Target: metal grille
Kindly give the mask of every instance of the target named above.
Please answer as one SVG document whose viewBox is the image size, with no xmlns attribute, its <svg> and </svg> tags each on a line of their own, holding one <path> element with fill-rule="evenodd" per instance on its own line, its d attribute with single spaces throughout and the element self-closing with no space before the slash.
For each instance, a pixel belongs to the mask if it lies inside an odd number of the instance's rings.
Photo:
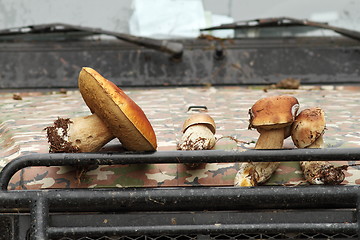
<svg viewBox="0 0 360 240">
<path fill-rule="evenodd" d="M 5 213 L 9 211 L 14 213 L 14 209 L 22 209 L 27 218 L 27 227 L 16 229 L 22 231 L 30 228 L 29 235 L 32 239 L 77 240 L 145 240 L 238 239 L 358 239 L 360 212 L 360 186 L 318 186 L 296 187 L 273 186 L 250 188 L 218 187 L 136 188 L 106 189 L 58 189 L 43 191 L 25 191 L 17 190 L 7 191 L 8 183 L 14 173 L 20 169 L 29 166 L 73 165 L 81 159 L 84 164 L 122 164 L 134 160 L 138 162 L 176 161 L 191 162 L 197 160 L 201 162 L 232 161 L 236 158 L 272 161 L 276 159 L 285 161 L 290 160 L 318 160 L 326 158 L 351 160 L 360 158 L 359 149 L 327 150 L 310 149 L 306 152 L 298 150 L 291 151 L 249 151 L 236 153 L 223 151 L 209 153 L 196 151 L 192 153 L 164 152 L 139 155 L 135 154 L 115 155 L 98 154 L 84 155 L 36 155 L 20 158 L 9 163 L 0 174 L 0 209 Z"/>
<path fill-rule="evenodd" d="M 13 231 L 13 225 L 11 219 L 8 217 L 0 217 L 0 240 L 7 240 L 12 239 Z"/>
<path fill-rule="evenodd" d="M 318 234 L 303 234 L 305 233 L 295 234 L 290 233 L 284 234 L 281 233 L 277 234 L 231 234 L 209 235 L 179 235 L 175 236 L 171 235 L 153 236 L 136 236 L 106 237 L 106 236 L 98 238 L 83 237 L 75 238 L 70 238 L 66 237 L 53 240 L 206 240 L 204 239 L 211 240 L 257 240 L 262 239 L 266 240 L 285 239 L 314 239 L 318 240 L 341 239 L 358 239 L 358 236 L 356 234 L 352 235 L 342 234 L 333 234 L 333 235 L 317 233 Z"/>
</svg>

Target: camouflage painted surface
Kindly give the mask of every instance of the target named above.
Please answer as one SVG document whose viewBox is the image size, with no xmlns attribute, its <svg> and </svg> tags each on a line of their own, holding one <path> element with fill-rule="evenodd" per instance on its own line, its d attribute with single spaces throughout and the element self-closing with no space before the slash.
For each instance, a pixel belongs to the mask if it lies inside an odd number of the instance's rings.
<svg viewBox="0 0 360 240">
<path fill-rule="evenodd" d="M 152 124 L 158 139 L 158 151 L 167 150 L 176 150 L 177 143 L 181 138 L 181 129 L 183 122 L 191 113 L 187 111 L 188 107 L 194 105 L 202 105 L 208 107 L 208 112 L 214 119 L 217 126 L 216 133 L 217 143 L 215 149 L 234 149 L 239 151 L 253 147 L 258 135 L 257 131 L 248 129 L 248 109 L 260 98 L 273 95 L 285 94 L 294 96 L 300 101 L 300 109 L 319 106 L 326 112 L 327 129 L 324 136 L 325 147 L 346 148 L 360 147 L 360 131 L 358 131 L 360 123 L 360 87 L 335 87 L 331 86 L 317 87 L 308 87 L 292 90 L 269 89 L 265 91 L 261 88 L 229 87 L 175 88 L 124 89 L 127 94 L 142 108 Z M 98 166 L 82 171 L 74 166 L 60 167 L 34 167 L 21 170 L 11 179 L 9 189 L 66 188 L 77 188 L 151 186 L 193 186 L 200 185 L 209 186 L 228 185 L 232 186 L 235 175 L 239 167 L 239 163 L 215 163 L 201 165 L 196 168 L 190 168 L 182 164 L 150 164 L 115 166 Z M 4 167 L 7 163 L 19 156 L 34 153 L 48 153 L 48 145 L 44 129 L 59 117 L 69 118 L 91 114 L 77 90 L 64 92 L 22 92 L 16 96 L 11 92 L 0 93 L 0 168 Z M 306 184 L 298 162 L 288 162 L 281 164 L 267 184 L 285 185 Z M 346 177 L 343 184 L 360 184 L 360 168 L 350 167 L 346 172 Z M 289 137 L 284 146 L 290 148 L 294 147 Z M 119 145 L 117 140 L 113 140 L 108 146 L 115 147 Z M 236 143 L 232 138 L 250 143 L 248 144 Z M 335 162 L 337 166 L 348 162 Z"/>
</svg>

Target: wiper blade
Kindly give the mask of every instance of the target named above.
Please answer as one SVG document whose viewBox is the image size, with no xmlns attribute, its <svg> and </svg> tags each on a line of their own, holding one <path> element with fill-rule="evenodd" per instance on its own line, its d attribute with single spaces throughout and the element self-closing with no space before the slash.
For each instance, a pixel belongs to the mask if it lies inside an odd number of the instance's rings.
<svg viewBox="0 0 360 240">
<path fill-rule="evenodd" d="M 12 28 L 0 30 L 0 36 L 11 36 L 29 34 L 39 34 L 60 33 L 64 33 L 77 32 L 91 35 L 98 34 L 102 34 L 116 37 L 118 39 L 148 48 L 156 50 L 170 54 L 174 57 L 178 58 L 182 56 L 183 50 L 183 44 L 176 42 L 136 36 L 128 34 L 105 30 L 98 28 L 93 28 L 60 23 L 54 23 L 50 24 L 31 25 L 17 28 Z"/>
<path fill-rule="evenodd" d="M 344 36 L 360 41 L 360 32 L 358 31 L 338 27 L 330 25 L 326 23 L 299 19 L 287 17 L 279 17 L 277 18 L 263 18 L 244 21 L 240 21 L 228 24 L 224 24 L 217 26 L 201 29 L 199 31 L 221 30 L 226 29 L 244 29 L 262 27 L 273 27 L 294 26 L 308 26 L 323 29 L 331 30 Z"/>
</svg>

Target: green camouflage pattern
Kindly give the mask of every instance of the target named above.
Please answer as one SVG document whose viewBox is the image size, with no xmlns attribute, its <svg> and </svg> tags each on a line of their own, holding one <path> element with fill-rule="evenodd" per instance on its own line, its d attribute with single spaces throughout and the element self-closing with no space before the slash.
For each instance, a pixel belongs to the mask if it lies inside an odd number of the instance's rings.
<svg viewBox="0 0 360 240">
<path fill-rule="evenodd" d="M 206 106 L 209 114 L 214 118 L 217 126 L 216 136 L 218 140 L 214 149 L 230 149 L 242 151 L 247 148 L 252 148 L 259 135 L 257 131 L 248 129 L 248 110 L 259 98 L 275 95 L 285 94 L 294 96 L 300 101 L 300 110 L 309 107 L 320 107 L 325 111 L 327 123 L 326 131 L 324 137 L 326 147 L 345 148 L 355 148 L 360 146 L 360 87 L 328 86 L 315 87 L 309 86 L 303 86 L 296 90 L 284 89 L 264 89 L 260 87 L 214 87 L 210 87 L 124 89 L 127 94 L 143 109 L 154 129 L 158 140 L 158 151 L 169 150 L 176 151 L 176 146 L 182 135 L 181 128 L 184 121 L 193 111 L 187 112 L 189 106 Z M 92 167 L 86 171 L 81 171 L 74 166 L 34 167 L 23 169 L 14 175 L 9 185 L 9 189 L 70 188 L 128 187 L 200 186 L 232 186 L 236 172 L 239 168 L 239 163 L 211 163 L 198 165 L 195 169 L 182 164 L 148 164 L 105 166 Z M 69 118 L 89 115 L 90 112 L 77 90 L 62 92 L 19 92 L 16 97 L 12 91 L 0 92 L 0 169 L 17 157 L 33 153 L 47 153 L 49 149 L 44 128 L 52 124 L 58 117 Z M 306 184 L 298 162 L 287 162 L 281 164 L 274 175 L 266 184 L 271 185 L 291 185 Z M 350 167 L 346 172 L 346 177 L 343 183 L 351 185 L 360 184 L 360 171 L 355 167 Z M 289 137 L 283 145 L 287 148 L 295 148 Z M 109 146 L 116 146 L 118 139 L 109 142 Z M 339 165 L 349 163 L 344 161 L 333 163 Z M 230 138 L 246 142 L 246 143 L 237 142 Z"/>
</svg>

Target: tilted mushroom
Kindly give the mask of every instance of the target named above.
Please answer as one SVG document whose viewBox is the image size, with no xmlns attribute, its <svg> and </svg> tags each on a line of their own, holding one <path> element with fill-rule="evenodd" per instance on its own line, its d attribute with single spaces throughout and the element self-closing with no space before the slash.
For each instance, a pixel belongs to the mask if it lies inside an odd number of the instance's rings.
<svg viewBox="0 0 360 240">
<path fill-rule="evenodd" d="M 260 134 L 255 146 L 255 149 L 281 149 L 283 146 L 284 139 L 289 136 L 289 129 L 295 118 L 299 105 L 298 101 L 295 97 L 282 95 L 280 96 L 275 96 L 259 99 L 252 107 L 249 111 L 250 117 L 249 129 L 255 128 Z M 249 162 L 247 163 L 242 163 L 239 170 L 236 175 L 234 182 L 234 186 L 254 186 L 266 182 L 277 168 L 279 166 L 279 162 Z"/>
<path fill-rule="evenodd" d="M 301 111 L 295 120 L 292 126 L 291 136 L 294 143 L 298 148 L 323 148 L 323 136 L 325 129 L 325 116 L 324 112 L 321 108 L 315 107 Z M 305 178 L 309 183 L 314 184 L 340 184 L 344 180 L 345 176 L 343 172 L 341 167 L 336 167 L 328 161 L 304 161 L 299 163 L 303 171 Z"/>
<path fill-rule="evenodd" d="M 112 134 L 119 139 L 125 149 L 136 151 L 152 151 L 156 150 L 157 146 L 156 136 L 151 124 L 145 114 L 139 106 L 119 88 L 115 84 L 101 76 L 98 72 L 90 68 L 83 68 L 79 75 L 79 86 L 80 92 L 85 102 L 92 112 L 100 117 L 107 126 Z"/>
<path fill-rule="evenodd" d="M 207 150 L 212 149 L 215 145 L 215 137 L 214 135 L 216 130 L 216 126 L 214 121 L 212 117 L 205 113 L 198 113 L 192 115 L 188 118 L 184 122 L 182 130 L 183 134 L 181 139 L 177 146 L 178 150 Z"/>
<path fill-rule="evenodd" d="M 80 92 L 85 102 L 93 114 L 85 117 L 80 117 L 72 119 L 59 119 L 55 121 L 54 125 L 46 128 L 50 147 L 50 152 L 93 152 L 98 150 L 115 137 L 119 139 L 125 149 L 133 151 L 154 151 L 157 147 L 156 135 L 148 119 L 140 107 L 118 87 L 110 81 L 101 76 L 98 72 L 85 66 L 80 72 L 78 81 Z"/>
</svg>

